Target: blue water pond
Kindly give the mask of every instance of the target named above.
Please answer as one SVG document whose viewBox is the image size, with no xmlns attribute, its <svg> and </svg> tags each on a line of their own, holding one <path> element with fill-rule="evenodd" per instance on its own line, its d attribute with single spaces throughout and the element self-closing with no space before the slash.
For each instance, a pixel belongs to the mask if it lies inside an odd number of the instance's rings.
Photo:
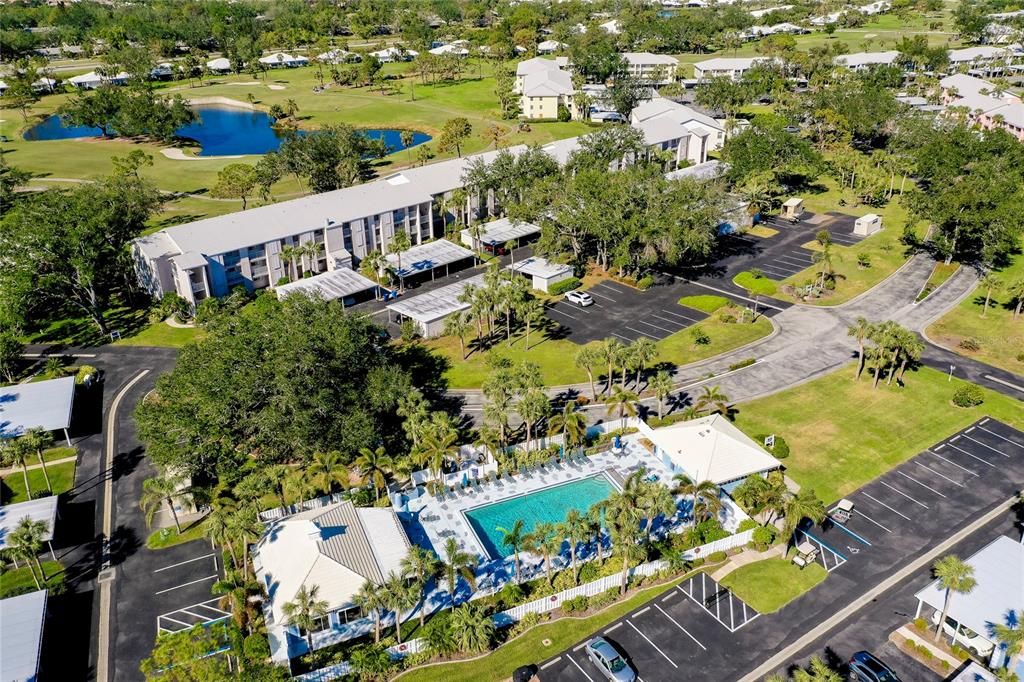
<svg viewBox="0 0 1024 682">
<path fill-rule="evenodd" d="M 273 127 L 274 119 L 266 113 L 238 108 L 212 107 L 194 107 L 198 120 L 177 130 L 176 134 L 180 137 L 193 140 L 201 146 L 200 156 L 213 156 L 263 154 L 278 149 L 285 137 Z M 57 115 L 52 115 L 27 131 L 23 137 L 29 141 L 54 140 L 102 136 L 102 131 L 98 128 L 83 126 L 69 126 Z M 360 131 L 371 139 L 382 139 L 392 152 L 406 149 L 401 140 L 401 131 L 394 129 L 369 129 Z M 414 132 L 412 147 L 431 140 L 430 136 L 421 132 Z"/>
</svg>

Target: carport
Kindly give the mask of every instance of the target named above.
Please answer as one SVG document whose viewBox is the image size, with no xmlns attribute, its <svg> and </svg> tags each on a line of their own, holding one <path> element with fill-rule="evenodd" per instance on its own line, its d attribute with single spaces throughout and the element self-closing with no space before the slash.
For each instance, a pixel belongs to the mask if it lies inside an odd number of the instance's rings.
<svg viewBox="0 0 1024 682">
<path fill-rule="evenodd" d="M 405 282 L 410 279 L 429 274 L 432 281 L 436 277 L 436 271 L 443 268 L 444 276 L 448 276 L 453 266 L 462 266 L 469 265 L 475 256 L 472 251 L 447 240 L 442 239 L 413 247 L 399 254 L 391 253 L 386 255 L 387 264 L 394 269 L 395 275 Z"/>
<path fill-rule="evenodd" d="M 0 622 L 3 628 L 3 635 L 0 639 L 0 680 L 37 680 L 47 601 L 47 590 L 40 590 L 34 592 L 0 600 Z"/>
<path fill-rule="evenodd" d="M 509 266 L 508 269 L 531 279 L 533 288 L 547 293 L 550 286 L 573 277 L 573 269 L 570 265 L 551 262 L 544 258 L 537 256 L 533 256 Z"/>
<path fill-rule="evenodd" d="M 947 616 L 957 624 L 952 641 L 957 644 L 961 628 L 965 627 L 991 641 L 990 628 L 995 624 L 1006 624 L 1008 611 L 1019 608 L 1024 602 L 1024 582 L 1021 578 L 1024 574 L 1024 545 L 1006 536 L 999 536 L 992 542 L 967 559 L 966 563 L 973 568 L 976 585 L 971 592 L 954 594 Z M 947 594 L 937 579 L 916 593 L 918 608 L 914 618 L 920 617 L 923 605 L 928 605 L 941 614 Z"/>
<path fill-rule="evenodd" d="M 492 253 L 496 253 L 511 241 L 518 247 L 540 234 L 541 228 L 534 224 L 526 222 L 515 222 L 506 217 L 483 224 L 481 232 L 477 238 L 480 245 Z M 474 248 L 476 244 L 471 228 L 461 230 L 460 236 L 461 242 L 469 248 Z"/>
<path fill-rule="evenodd" d="M 464 290 L 470 286 L 479 286 L 483 284 L 484 275 L 479 275 L 415 296 L 400 300 L 387 306 L 389 322 L 401 322 L 408 319 L 415 323 L 420 334 L 427 339 L 442 335 L 444 321 L 449 315 L 466 310 L 471 306 L 467 303 L 459 300 Z"/>
<path fill-rule="evenodd" d="M 62 431 L 68 446 L 72 446 L 68 432 L 71 422 L 76 377 L 70 376 L 44 381 L 16 385 L 0 388 L 0 438 L 17 437 L 34 428 L 40 428 L 46 431 Z"/>
<path fill-rule="evenodd" d="M 57 513 L 58 496 L 51 495 L 31 500 L 0 507 L 0 551 L 7 549 L 7 539 L 21 521 L 25 518 L 46 523 L 47 531 L 41 538 L 46 543 L 55 562 L 57 560 L 52 546 L 52 541 Z"/>
<path fill-rule="evenodd" d="M 325 300 L 341 300 L 343 306 L 349 306 L 370 298 L 378 288 L 378 284 L 359 273 L 348 268 L 339 269 L 323 273 L 279 286 L 276 290 L 279 300 L 283 300 L 287 296 L 297 292 L 319 296 Z"/>
</svg>

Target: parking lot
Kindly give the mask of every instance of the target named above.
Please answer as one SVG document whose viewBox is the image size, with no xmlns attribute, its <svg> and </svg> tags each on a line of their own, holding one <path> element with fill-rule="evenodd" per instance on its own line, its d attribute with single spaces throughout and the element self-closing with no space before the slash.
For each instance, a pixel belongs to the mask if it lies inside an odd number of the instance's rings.
<svg viewBox="0 0 1024 682">
<path fill-rule="evenodd" d="M 705 574 L 700 573 L 628 616 L 612 624 L 601 633 L 631 663 L 641 680 L 684 679 L 693 667 L 698 665 L 710 647 L 728 646 L 729 635 L 758 617 L 756 612 Z M 582 642 L 562 654 L 542 664 L 539 675 L 542 681 L 597 682 L 603 678 L 588 657 L 585 648 L 586 642 Z"/>
<path fill-rule="evenodd" d="M 1017 491 L 1024 482 L 1024 432 L 986 417 L 938 442 L 847 496 L 855 504 L 852 516 L 844 525 L 827 519 L 822 524 L 805 527 L 795 539 L 811 542 L 818 551 L 815 560 L 833 574 L 823 583 L 776 613 L 760 615 L 705 576 L 696 576 L 597 633 L 606 637 L 624 654 L 645 682 L 682 679 L 705 680 L 739 679 L 797 636 L 816 630 L 821 622 L 919 554 L 925 552 Z M 540 680 L 595 682 L 602 678 L 585 652 L 583 640 L 541 664 Z M 890 611 L 884 620 L 908 621 L 912 611 Z M 870 636 L 884 642 L 889 631 L 870 632 Z M 842 657 L 853 653 L 844 649 L 837 654 Z M 909 673 L 906 679 L 920 679 Z"/>
<path fill-rule="evenodd" d="M 642 337 L 659 340 L 705 319 L 708 314 L 676 303 L 683 294 L 678 286 L 659 287 L 643 292 L 613 281 L 604 281 L 587 290 L 594 298 L 595 304 L 582 308 L 563 299 L 548 306 L 547 316 L 562 325 L 571 340 L 580 344 L 611 337 L 627 343 Z"/>
</svg>

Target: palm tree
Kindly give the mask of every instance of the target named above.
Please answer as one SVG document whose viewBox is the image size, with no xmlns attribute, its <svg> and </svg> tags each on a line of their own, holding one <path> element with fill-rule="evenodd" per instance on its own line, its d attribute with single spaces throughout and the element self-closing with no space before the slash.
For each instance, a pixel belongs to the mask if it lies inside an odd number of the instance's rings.
<svg viewBox="0 0 1024 682">
<path fill-rule="evenodd" d="M 461 356 L 463 360 L 467 358 L 465 338 L 466 334 L 470 331 L 471 323 L 468 316 L 463 312 L 457 312 L 448 316 L 444 322 L 443 335 L 448 336 L 454 336 L 458 338 L 460 343 Z"/>
<path fill-rule="evenodd" d="M 380 491 L 387 486 L 387 476 L 390 472 L 394 464 L 392 458 L 388 456 L 384 447 L 380 446 L 373 450 L 365 447 L 360 449 L 358 457 L 354 460 L 353 464 L 360 472 L 366 481 L 370 481 L 374 487 L 377 501 L 380 499 Z"/>
<path fill-rule="evenodd" d="M 283 605 L 283 613 L 289 625 L 305 632 L 305 637 L 308 649 L 312 653 L 312 636 L 313 628 L 317 626 L 317 621 L 327 617 L 328 601 L 318 599 L 319 593 L 319 585 L 303 585 L 298 589 L 293 600 Z"/>
<path fill-rule="evenodd" d="M 283 487 L 289 494 L 296 504 L 315 498 L 317 493 L 316 488 L 304 471 L 296 468 L 289 471 L 283 481 Z"/>
<path fill-rule="evenodd" d="M 717 484 L 709 480 L 695 481 L 685 474 L 679 473 L 672 478 L 676 483 L 673 493 L 690 497 L 692 501 L 693 519 L 694 526 L 705 517 L 716 518 L 722 507 L 720 495 L 720 490 Z"/>
<path fill-rule="evenodd" d="M 870 338 L 874 332 L 875 326 L 862 316 L 858 316 L 852 325 L 848 326 L 848 336 L 854 337 L 858 343 L 858 364 L 855 377 L 857 381 L 860 379 L 866 363 L 865 348 L 866 341 Z"/>
<path fill-rule="evenodd" d="M 571 565 L 574 578 L 574 585 L 579 583 L 579 575 L 577 561 L 577 545 L 588 542 L 592 536 L 592 525 L 585 516 L 575 509 L 571 509 L 566 515 L 564 522 L 558 526 L 558 532 L 569 544 Z"/>
<path fill-rule="evenodd" d="M 258 606 L 263 596 L 262 583 L 249 579 L 242 575 L 236 570 L 226 570 L 224 578 L 214 583 L 210 591 L 221 597 L 218 603 L 219 608 L 230 611 L 238 627 L 245 632 L 251 632 L 250 626 L 258 617 L 260 611 Z"/>
<path fill-rule="evenodd" d="M 597 364 L 601 362 L 601 353 L 600 349 L 590 346 L 584 346 L 576 353 L 575 360 L 575 367 L 586 370 L 590 384 L 592 396 L 591 399 L 595 401 L 597 400 L 596 390 L 594 378 L 594 369 Z"/>
<path fill-rule="evenodd" d="M 810 660 L 807 670 L 798 668 L 793 673 L 792 682 L 843 682 L 843 677 L 839 673 L 831 669 L 819 656 L 813 656 Z"/>
<path fill-rule="evenodd" d="M 533 426 L 549 414 L 551 407 L 547 395 L 540 389 L 534 388 L 528 390 L 518 402 L 515 409 L 524 423 L 526 430 L 526 451 L 530 451 L 533 438 Z"/>
<path fill-rule="evenodd" d="M 411 160 L 411 147 L 413 146 L 414 138 L 413 131 L 404 129 L 400 131 L 400 140 L 402 147 L 408 151 Z"/>
<path fill-rule="evenodd" d="M 419 591 L 416 585 L 408 583 L 404 575 L 393 571 L 387 575 L 383 588 L 388 608 L 394 613 L 396 638 L 398 644 L 402 643 L 401 630 L 402 616 L 419 602 Z"/>
<path fill-rule="evenodd" d="M 445 544 L 445 553 L 446 557 L 443 561 L 443 570 L 448 590 L 452 600 L 452 606 L 456 604 L 457 587 L 460 576 L 469 586 L 471 591 L 476 590 L 476 576 L 475 571 L 478 562 L 475 556 L 468 552 L 463 551 L 454 537 L 449 537 Z"/>
<path fill-rule="evenodd" d="M 816 523 L 820 523 L 826 515 L 826 509 L 824 503 L 814 494 L 813 490 L 803 490 L 787 498 L 783 503 L 783 514 L 785 518 L 784 530 L 787 541 L 792 535 L 802 520 L 806 518 Z"/>
<path fill-rule="evenodd" d="M 207 515 L 204 524 L 205 535 L 211 542 L 227 549 L 231 557 L 233 564 L 237 566 L 238 562 L 234 549 L 229 521 L 232 510 L 222 507 L 214 507 L 212 511 Z"/>
<path fill-rule="evenodd" d="M 483 652 L 489 648 L 494 635 L 494 622 L 481 605 L 474 603 L 467 603 L 451 612 L 449 624 L 456 645 L 459 650 L 475 653 Z"/>
<path fill-rule="evenodd" d="M 425 602 L 426 590 L 430 581 L 440 575 L 442 564 L 434 552 L 413 544 L 406 556 L 402 561 L 401 565 L 403 573 L 413 577 L 419 590 L 420 617 L 420 628 L 425 625 L 426 606 Z"/>
<path fill-rule="evenodd" d="M 617 413 L 621 421 L 621 428 L 625 429 L 626 416 L 635 417 L 638 412 L 637 407 L 638 395 L 634 392 L 622 388 L 621 386 L 616 385 L 612 387 L 612 393 L 606 400 L 606 414 L 610 416 Z"/>
<path fill-rule="evenodd" d="M 698 398 L 696 402 L 697 409 L 709 415 L 718 413 L 724 416 L 728 415 L 729 407 L 729 399 L 721 390 L 719 386 L 709 387 L 705 386 L 702 393 Z"/>
<path fill-rule="evenodd" d="M 51 433 L 40 428 L 36 427 L 27 430 L 19 440 L 24 441 L 25 447 L 35 452 L 44 476 L 46 486 L 49 493 L 53 493 L 51 482 L 48 475 L 47 467 L 44 456 L 44 450 L 51 446 L 53 439 Z"/>
<path fill-rule="evenodd" d="M 342 461 L 341 454 L 335 450 L 327 452 L 318 452 L 314 453 L 309 464 L 306 469 L 306 474 L 316 487 L 318 491 L 324 494 L 330 494 L 333 490 L 335 484 L 339 484 L 344 490 L 350 487 L 350 473 L 347 467 Z"/>
<path fill-rule="evenodd" d="M 32 500 L 32 493 L 29 481 L 27 463 L 28 459 L 31 455 L 32 451 L 27 442 L 20 439 L 0 439 L 0 461 L 5 466 L 12 466 L 19 465 L 22 469 L 23 477 L 26 493 L 28 500 Z"/>
<path fill-rule="evenodd" d="M 294 99 L 288 99 L 285 103 L 284 108 L 289 118 L 293 118 L 299 110 L 299 106 Z"/>
<path fill-rule="evenodd" d="M 583 412 L 577 410 L 576 401 L 570 400 L 564 406 L 562 412 L 556 414 L 549 419 L 549 436 L 564 432 L 564 443 L 567 449 L 574 447 L 582 443 L 586 435 L 587 427 L 586 418 Z"/>
<path fill-rule="evenodd" d="M 430 428 L 422 438 L 421 442 L 414 452 L 418 464 L 429 469 L 435 478 L 440 476 L 446 457 L 453 449 L 458 439 L 458 434 L 452 429 Z"/>
<path fill-rule="evenodd" d="M 547 522 L 541 522 L 536 525 L 533 531 L 527 537 L 528 546 L 543 557 L 546 576 L 549 586 L 552 584 L 552 570 L 551 559 L 553 554 L 557 554 L 561 548 L 563 540 L 557 533 L 554 524 Z"/>
<path fill-rule="evenodd" d="M 637 371 L 636 380 L 636 384 L 638 391 L 642 373 L 646 368 L 658 356 L 658 349 L 656 344 L 650 339 L 646 337 L 640 337 L 630 345 L 632 359 Z"/>
<path fill-rule="evenodd" d="M 604 565 L 603 531 L 608 510 L 609 501 L 607 500 L 601 500 L 591 505 L 588 509 L 586 515 L 588 526 L 596 540 L 597 557 L 599 565 Z"/>
<path fill-rule="evenodd" d="M 653 391 L 658 403 L 658 416 L 659 420 L 663 419 L 664 400 L 671 395 L 674 387 L 672 378 L 668 371 L 662 369 L 649 381 L 649 386 Z"/>
<path fill-rule="evenodd" d="M 1016 319 L 1021 313 L 1023 307 L 1024 309 L 1024 278 L 1020 278 L 1012 282 L 1006 286 L 1006 292 L 1010 297 L 1010 301 L 1015 302 L 1015 306 L 1012 318 Z"/>
<path fill-rule="evenodd" d="M 181 534 L 181 526 L 175 509 L 174 498 L 185 500 L 189 495 L 188 489 L 181 489 L 184 479 L 179 476 L 174 476 L 166 473 L 155 477 L 147 479 L 143 482 L 143 489 L 139 503 L 145 514 L 147 526 L 151 526 L 153 518 L 161 505 L 166 504 L 172 515 L 177 532 Z"/>
<path fill-rule="evenodd" d="M 608 371 L 606 391 L 610 392 L 614 381 L 614 368 L 620 357 L 623 346 L 619 341 L 613 338 L 609 338 L 604 340 L 598 349 L 601 359 L 607 366 Z"/>
<path fill-rule="evenodd" d="M 295 260 L 301 257 L 301 249 L 295 246 L 287 245 L 281 249 L 279 256 L 280 258 L 289 264 L 289 269 L 291 274 L 291 278 L 293 281 L 299 279 L 298 268 Z"/>
<path fill-rule="evenodd" d="M 1016 660 L 1024 647 L 1024 627 L 1022 627 L 1021 618 L 1024 612 L 1010 610 L 1002 623 L 995 624 L 992 628 L 992 633 L 995 639 L 1003 646 L 1005 654 L 1008 660 L 1007 669 L 1012 670 L 1017 670 Z"/>
<path fill-rule="evenodd" d="M 257 541 L 265 529 L 259 519 L 256 505 L 250 501 L 241 506 L 228 518 L 228 533 L 239 539 L 242 549 L 241 557 L 244 576 L 248 576 L 248 548 L 251 541 Z"/>
<path fill-rule="evenodd" d="M 605 516 L 612 541 L 613 552 L 618 553 L 622 558 L 622 565 L 620 589 L 620 594 L 624 594 L 627 587 L 629 565 L 631 561 L 642 559 L 646 553 L 644 549 L 637 544 L 640 535 L 639 522 L 639 511 L 633 502 L 620 492 L 611 496 L 608 502 L 608 510 Z"/>
<path fill-rule="evenodd" d="M 16 527 L 7 537 L 7 544 L 16 556 L 24 559 L 28 564 L 37 588 L 41 589 L 41 583 L 45 584 L 47 579 L 42 565 L 38 557 L 43 545 L 43 539 L 49 531 L 49 525 L 44 521 L 34 520 L 27 516 L 19 521 Z M 38 580 L 31 564 L 34 564 L 39 574 Z"/>
<path fill-rule="evenodd" d="M 986 291 L 986 293 L 983 310 L 981 317 L 986 317 L 993 291 L 998 289 L 1001 285 L 1001 281 L 992 272 L 988 272 L 979 280 L 979 286 L 984 287 Z"/>
<path fill-rule="evenodd" d="M 359 608 L 362 613 L 374 616 L 374 642 L 379 644 L 380 638 L 382 617 L 387 605 L 387 596 L 383 586 L 367 580 L 352 598 L 353 604 Z"/>
<path fill-rule="evenodd" d="M 653 520 L 659 516 L 670 517 L 677 511 L 677 501 L 667 487 L 660 483 L 652 482 L 644 485 L 639 502 L 645 518 L 645 525 L 648 543 L 653 542 Z"/>
<path fill-rule="evenodd" d="M 540 325 L 544 318 L 544 313 L 545 309 L 543 303 L 536 299 L 530 298 L 521 302 L 517 309 L 517 313 L 526 326 L 525 347 L 524 349 L 527 353 L 530 349 L 530 338 L 531 332 L 534 326 Z"/>
<path fill-rule="evenodd" d="M 398 271 L 400 283 L 400 290 L 404 292 L 404 278 L 401 259 L 402 253 L 411 248 L 411 240 L 407 232 L 403 231 L 399 231 L 394 234 L 388 245 L 388 252 L 397 256 Z"/>
<path fill-rule="evenodd" d="M 936 560 L 932 567 L 933 572 L 941 587 L 946 591 L 943 606 L 934 637 L 934 642 L 939 642 L 950 605 L 954 593 L 961 594 L 969 594 L 978 583 L 973 576 L 974 568 L 955 555 L 947 555 Z"/>
<path fill-rule="evenodd" d="M 316 241 L 310 241 L 300 247 L 301 256 L 308 258 L 311 272 L 319 272 L 319 260 L 325 249 L 324 244 Z"/>
<path fill-rule="evenodd" d="M 497 529 L 502 535 L 502 545 L 511 548 L 513 552 L 514 564 L 514 574 L 516 584 L 521 581 L 520 571 L 521 567 L 520 557 L 520 553 L 526 543 L 527 538 L 524 532 L 524 522 L 520 519 L 516 519 L 510 529 L 502 527 L 497 527 Z"/>
</svg>

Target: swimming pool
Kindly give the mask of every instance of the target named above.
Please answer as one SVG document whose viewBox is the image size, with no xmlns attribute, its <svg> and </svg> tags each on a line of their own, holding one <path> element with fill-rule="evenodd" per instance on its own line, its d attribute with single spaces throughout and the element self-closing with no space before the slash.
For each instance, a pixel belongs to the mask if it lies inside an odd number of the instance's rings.
<svg viewBox="0 0 1024 682">
<path fill-rule="evenodd" d="M 502 543 L 503 534 L 498 528 L 510 529 L 517 519 L 521 519 L 524 524 L 524 532 L 530 532 L 541 522 L 561 523 L 572 508 L 583 513 L 596 502 L 606 499 L 615 489 L 610 480 L 603 474 L 546 488 L 506 500 L 482 506 L 463 512 L 486 552 L 495 560 L 512 555 L 512 550 Z"/>
</svg>

